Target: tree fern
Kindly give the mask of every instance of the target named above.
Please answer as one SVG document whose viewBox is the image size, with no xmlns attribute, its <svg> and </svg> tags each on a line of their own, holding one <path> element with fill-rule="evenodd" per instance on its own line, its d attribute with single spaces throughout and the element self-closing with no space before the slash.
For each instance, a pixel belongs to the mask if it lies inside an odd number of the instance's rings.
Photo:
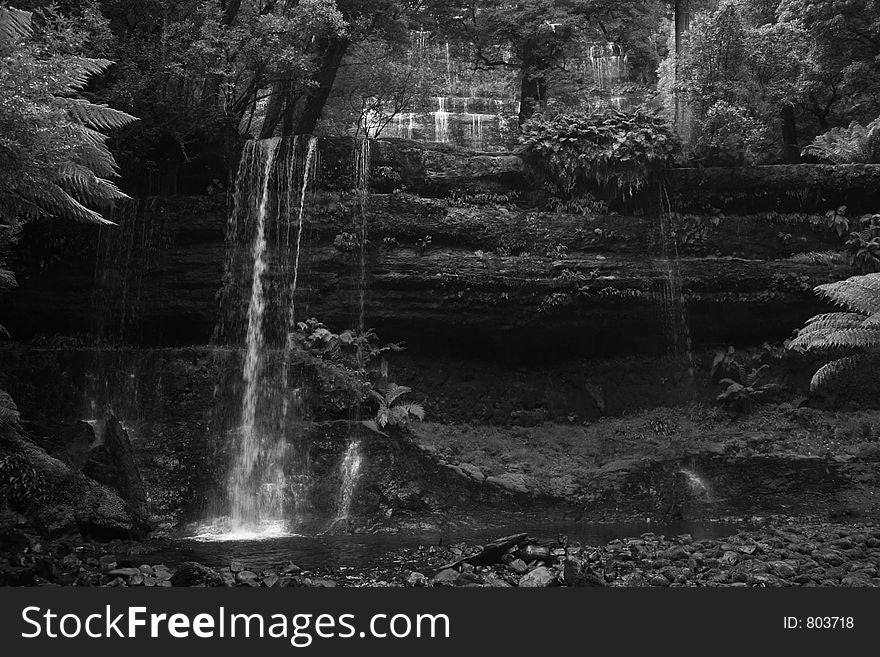
<svg viewBox="0 0 880 657">
<path fill-rule="evenodd" d="M 30 12 L 8 8 L 0 7 L 0 55 L 4 49 L 10 48 L 19 40 L 29 35 L 31 28 L 31 16 Z"/>
<path fill-rule="evenodd" d="M 106 144 L 107 136 L 100 131 L 119 129 L 136 119 L 132 116 L 104 105 L 98 105 L 76 96 L 92 76 L 102 73 L 113 63 L 108 60 L 84 57 L 51 55 L 32 43 L 30 13 L 0 7 L 0 177 L 0 219 L 10 225 L 38 216 L 52 216 L 109 224 L 99 212 L 87 206 L 106 206 L 126 196 L 106 179 L 117 174 L 117 165 Z"/>
<path fill-rule="evenodd" d="M 880 274 L 868 274 L 820 286 L 815 289 L 818 294 L 827 298 L 846 310 L 842 312 L 820 314 L 808 320 L 797 336 L 788 346 L 793 349 L 840 352 L 857 351 L 861 354 L 836 358 L 819 369 L 812 378 L 810 389 L 814 390 L 827 384 L 836 378 L 863 370 L 868 361 L 880 356 Z"/>
<path fill-rule="evenodd" d="M 815 138 L 813 142 L 803 150 L 805 155 L 810 155 L 839 164 L 864 163 L 880 163 L 880 116 L 866 126 L 853 122 L 846 128 L 835 128 Z"/>
</svg>

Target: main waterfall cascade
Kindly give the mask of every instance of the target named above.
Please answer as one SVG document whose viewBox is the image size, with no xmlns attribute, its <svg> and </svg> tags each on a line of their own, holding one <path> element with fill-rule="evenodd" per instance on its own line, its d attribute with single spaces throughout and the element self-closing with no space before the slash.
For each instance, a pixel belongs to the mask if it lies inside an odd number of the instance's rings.
<svg viewBox="0 0 880 657">
<path fill-rule="evenodd" d="M 229 461 L 228 473 L 212 519 L 197 535 L 206 540 L 265 538 L 299 532 L 307 518 L 307 498 L 313 483 L 306 446 L 298 434 L 299 406 L 294 400 L 300 392 L 296 375 L 291 366 L 296 323 L 304 319 L 295 301 L 304 275 L 302 257 L 307 220 L 306 201 L 319 169 L 319 151 L 316 137 L 297 137 L 247 141 L 243 150 L 227 232 L 227 268 L 221 299 L 221 314 L 214 340 L 240 361 L 240 377 L 229 376 L 218 384 L 216 432 Z M 342 488 L 337 516 L 348 516 L 360 461 L 359 445 L 352 442 L 341 463 Z M 369 168 L 368 144 L 360 149 L 367 159 L 363 167 Z M 361 289 L 358 315 L 363 318 L 363 293 Z M 366 279 L 362 272 L 361 288 Z"/>
</svg>

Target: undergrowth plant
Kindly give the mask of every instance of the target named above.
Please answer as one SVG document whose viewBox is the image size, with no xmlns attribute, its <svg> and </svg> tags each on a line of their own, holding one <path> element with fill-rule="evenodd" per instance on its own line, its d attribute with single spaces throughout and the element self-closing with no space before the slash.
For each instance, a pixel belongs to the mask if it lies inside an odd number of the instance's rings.
<svg viewBox="0 0 880 657">
<path fill-rule="evenodd" d="M 726 385 L 726 389 L 717 396 L 717 401 L 735 413 L 744 414 L 751 412 L 755 404 L 761 401 L 763 397 L 780 389 L 780 385 L 773 383 L 760 383 L 762 377 L 768 368 L 768 365 L 763 365 L 748 372 L 743 369 L 739 370 L 739 380 L 728 378 L 721 379 L 720 383 Z"/>
<path fill-rule="evenodd" d="M 851 233 L 846 245 L 853 266 L 857 268 L 863 274 L 880 271 L 880 215 L 870 215 L 863 218 L 861 222 L 861 230 Z"/>
<path fill-rule="evenodd" d="M 408 425 L 413 417 L 422 422 L 426 414 L 423 407 L 420 403 L 406 401 L 401 398 L 412 391 L 410 387 L 400 386 L 392 382 L 388 382 L 370 390 L 370 394 L 373 400 L 377 402 L 378 407 L 375 419 L 364 421 L 364 425 L 377 432 L 387 427 L 404 427 Z"/>
</svg>

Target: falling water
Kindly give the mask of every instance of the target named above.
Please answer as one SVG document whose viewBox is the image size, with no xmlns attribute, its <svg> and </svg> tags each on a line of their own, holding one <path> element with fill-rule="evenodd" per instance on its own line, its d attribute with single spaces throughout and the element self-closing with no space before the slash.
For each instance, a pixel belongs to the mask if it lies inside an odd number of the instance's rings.
<svg viewBox="0 0 880 657">
<path fill-rule="evenodd" d="M 283 534 L 301 523 L 303 506 L 311 489 L 306 446 L 296 436 L 297 423 L 294 411 L 300 407 L 291 402 L 297 393 L 290 364 L 294 341 L 293 328 L 297 319 L 295 301 L 301 278 L 300 268 L 306 219 L 305 200 L 318 165 L 317 139 L 311 137 L 304 149 L 297 137 L 248 141 L 244 147 L 236 181 L 233 210 L 229 218 L 226 271 L 221 298 L 221 312 L 214 338 L 216 344 L 233 347 L 223 362 L 241 369 L 217 368 L 220 376 L 215 393 L 216 410 L 212 422 L 217 437 L 228 443 L 229 463 L 225 494 L 216 500 L 214 520 L 198 534 L 216 540 L 266 537 Z M 227 453 L 224 445 L 219 445 L 219 454 Z M 241 361 L 233 356 L 241 352 Z"/>
<path fill-rule="evenodd" d="M 253 531 L 273 527 L 282 521 L 282 496 L 284 488 L 283 458 L 284 442 L 277 437 L 265 436 L 256 423 L 259 378 L 264 346 L 263 317 L 266 305 L 263 277 L 267 267 L 266 256 L 266 218 L 269 201 L 269 186 L 272 169 L 280 142 L 279 137 L 248 144 L 241 166 L 245 168 L 257 165 L 262 167 L 260 193 L 256 216 L 256 234 L 252 248 L 253 266 L 250 297 L 247 314 L 247 332 L 245 342 L 245 358 L 243 370 L 244 388 L 238 443 L 229 477 L 230 518 L 233 531 Z M 244 194 L 244 189 L 236 191 L 237 196 Z"/>
<path fill-rule="evenodd" d="M 688 323 L 686 301 L 684 295 L 680 261 L 674 223 L 674 217 L 664 190 L 662 190 L 661 209 L 658 220 L 661 252 L 660 268 L 663 276 L 659 298 L 660 306 L 667 338 L 667 347 L 670 356 L 675 359 L 686 358 L 690 373 L 693 374 L 693 357 L 691 339 Z"/>
<path fill-rule="evenodd" d="M 360 265 L 358 295 L 358 330 L 363 333 L 365 326 L 365 301 L 366 279 L 366 246 L 368 234 L 368 227 L 366 206 L 368 195 L 371 154 L 369 138 L 364 138 L 355 153 L 356 186 L 360 219 Z"/>
<path fill-rule="evenodd" d="M 437 105 L 438 109 L 434 112 L 435 134 L 435 141 L 440 142 L 448 142 L 449 138 L 448 129 L 449 113 L 446 109 L 446 99 L 443 97 L 436 97 Z"/>
<path fill-rule="evenodd" d="M 338 506 L 339 511 L 336 521 L 349 519 L 362 463 L 362 458 L 359 440 L 352 440 L 349 444 L 340 466 L 341 470 L 341 483 Z"/>
<path fill-rule="evenodd" d="M 369 191 L 369 176 L 371 159 L 370 140 L 365 138 L 360 143 L 354 154 L 357 192 L 360 223 L 360 268 L 358 284 L 358 318 L 357 323 L 359 335 L 363 335 L 365 331 L 366 253 L 366 247 L 368 236 L 368 220 L 366 207 Z M 356 437 L 350 440 L 345 454 L 340 465 L 341 484 L 338 502 L 336 522 L 349 518 L 354 494 L 358 481 L 362 459 L 360 439 Z M 357 353 L 358 367 L 363 370 L 366 366 L 366 359 L 360 342 Z M 360 420 L 360 404 L 356 404 L 356 419 Z"/>
<path fill-rule="evenodd" d="M 709 486 L 698 474 L 691 470 L 682 468 L 678 472 L 684 476 L 693 495 L 697 499 L 709 500 L 711 497 L 711 490 Z"/>
<path fill-rule="evenodd" d="M 622 54 L 619 44 L 609 43 L 607 44 L 595 44 L 590 47 L 590 65 L 596 86 L 605 90 L 626 76 L 626 56 Z"/>
<path fill-rule="evenodd" d="M 415 123 L 415 112 L 403 112 L 395 115 L 393 119 L 394 129 L 394 136 L 409 139 L 413 139 Z"/>
<path fill-rule="evenodd" d="M 285 354 L 282 367 L 282 388 L 286 391 L 289 386 L 289 360 L 293 348 L 294 330 L 296 326 L 296 309 L 295 300 L 298 287 L 301 250 L 304 221 L 305 202 L 310 178 L 313 174 L 317 143 L 317 137 L 310 137 L 307 147 L 302 178 L 302 185 L 300 189 L 296 240 L 294 250 L 292 277 L 289 290 L 289 305 L 287 327 L 287 337 L 285 345 Z M 283 417 L 287 418 L 291 396 L 285 395 L 283 399 Z M 293 147 L 296 154 L 296 140 Z M 288 189 L 293 188 L 290 183 Z"/>
</svg>

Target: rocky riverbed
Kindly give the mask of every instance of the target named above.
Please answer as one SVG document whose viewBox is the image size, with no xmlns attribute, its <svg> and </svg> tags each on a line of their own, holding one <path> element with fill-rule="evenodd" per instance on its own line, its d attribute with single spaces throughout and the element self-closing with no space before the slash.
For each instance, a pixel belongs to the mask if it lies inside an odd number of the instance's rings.
<svg viewBox="0 0 880 657">
<path fill-rule="evenodd" d="M 220 570 L 190 561 L 171 566 L 149 563 L 151 549 L 147 544 L 119 542 L 76 546 L 59 541 L 44 542 L 8 532 L 3 536 L 5 557 L 0 558 L 0 584 L 58 586 L 134 586 L 157 587 L 190 586 L 306 587 L 419 586 L 542 587 L 565 586 L 622 586 L 626 587 L 709 586 L 754 587 L 779 586 L 826 586 L 867 587 L 880 586 L 880 527 L 873 524 L 840 524 L 792 522 L 770 524 L 721 539 L 694 540 L 689 534 L 669 537 L 651 533 L 615 540 L 603 545 L 571 544 L 565 536 L 542 540 L 523 533 L 503 537 L 481 546 L 461 543 L 449 546 L 423 546 L 389 552 L 374 569 L 345 568 L 305 570 L 292 563 L 279 569 L 249 570 L 248 564 L 234 561 Z"/>
</svg>

